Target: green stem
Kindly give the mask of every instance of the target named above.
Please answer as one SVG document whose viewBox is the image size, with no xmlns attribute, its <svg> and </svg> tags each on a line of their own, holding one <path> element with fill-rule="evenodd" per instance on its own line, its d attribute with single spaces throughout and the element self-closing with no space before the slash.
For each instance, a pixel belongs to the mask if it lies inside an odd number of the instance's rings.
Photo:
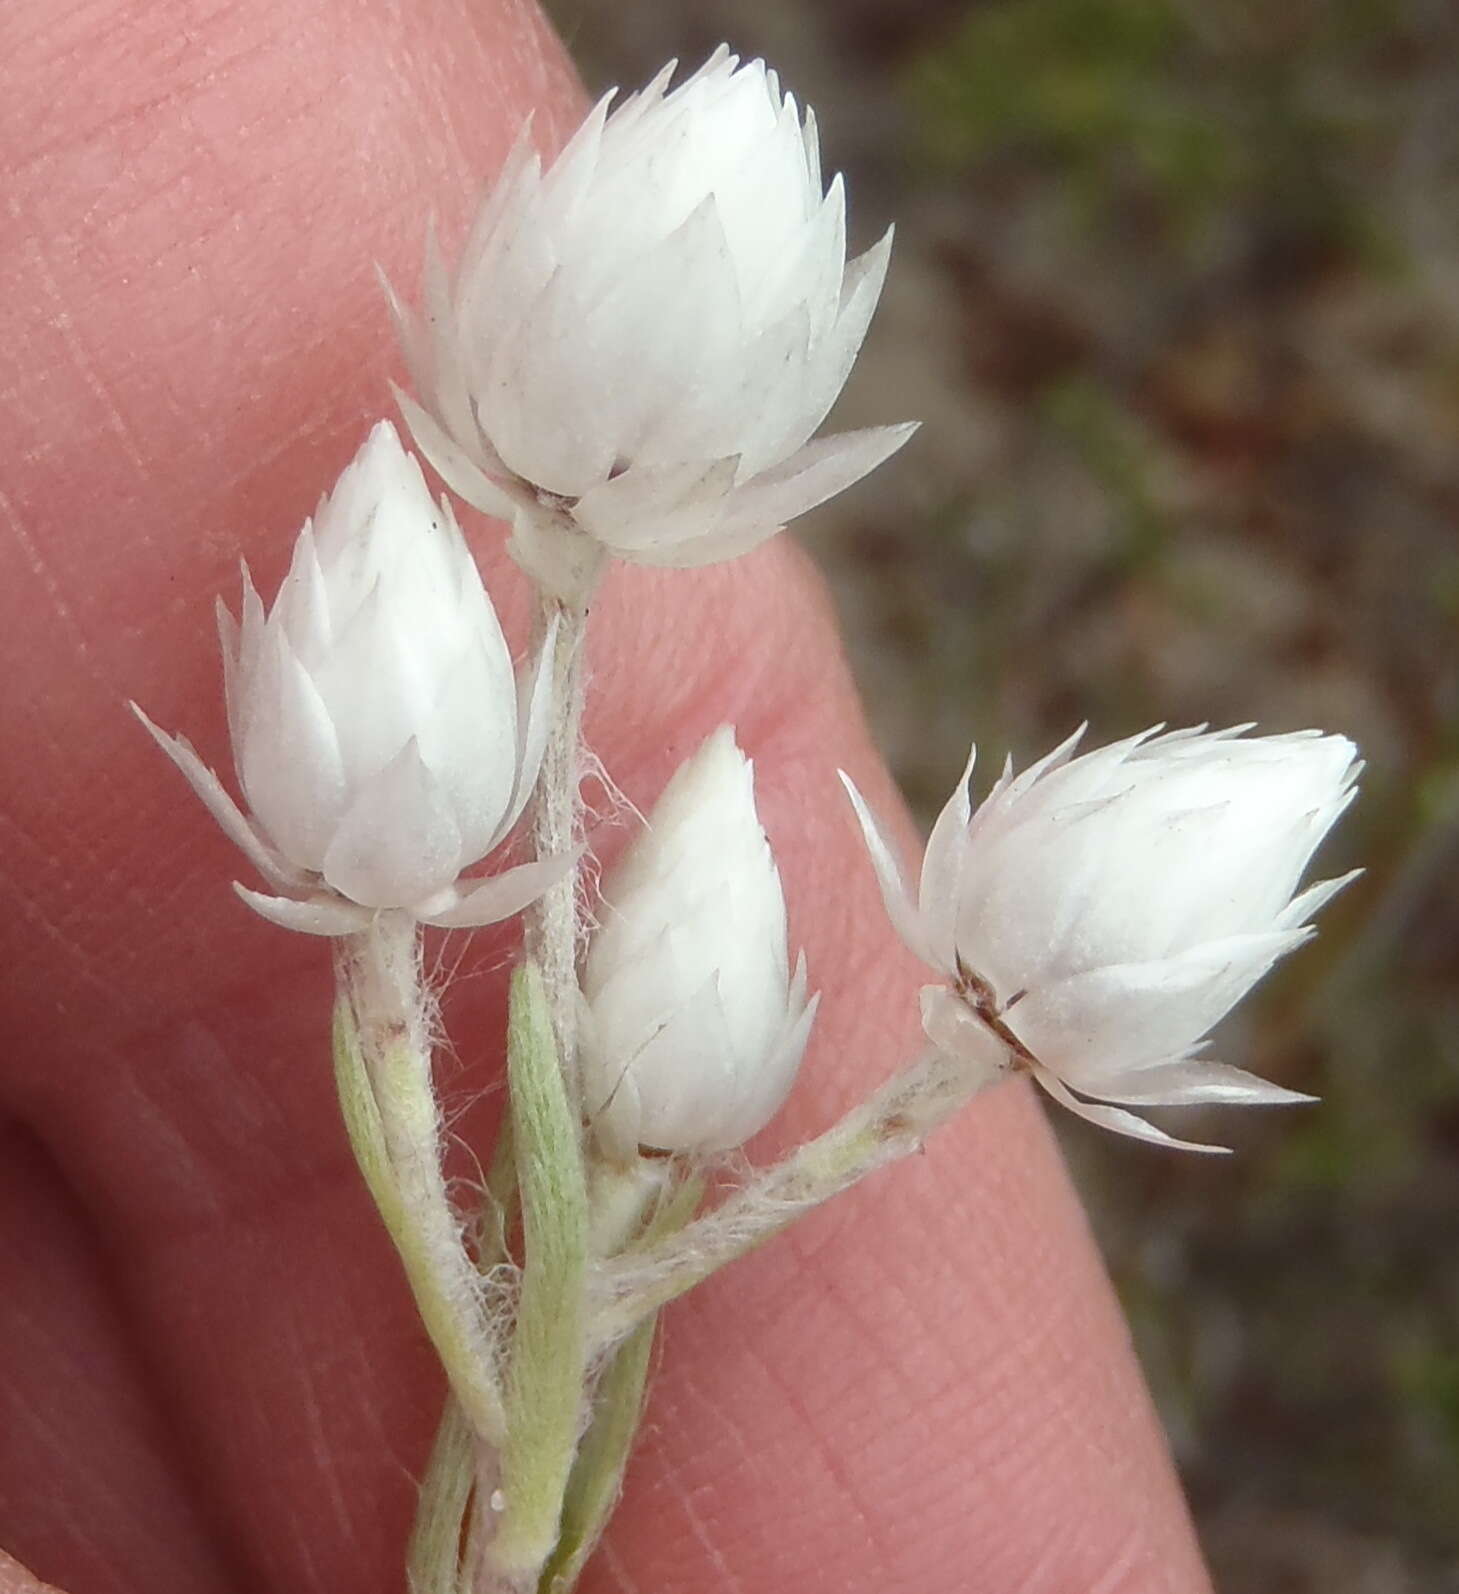
<svg viewBox="0 0 1459 1594">
<path fill-rule="evenodd" d="M 985 1087 L 1006 1076 L 1009 1069 L 1002 1048 L 990 1039 L 988 1059 L 976 1066 L 934 1050 L 894 1078 L 832 1128 L 733 1194 L 716 1208 L 673 1235 L 599 1263 L 594 1272 L 592 1327 L 595 1348 L 606 1348 L 624 1339 L 650 1316 L 718 1270 L 781 1232 L 800 1216 L 888 1164 L 919 1150 L 929 1133 L 947 1121 Z"/>
<path fill-rule="evenodd" d="M 622 1481 L 641 1420 L 657 1324 L 656 1314 L 641 1323 L 615 1352 L 600 1379 L 595 1393 L 593 1422 L 583 1440 L 568 1483 L 558 1542 L 542 1573 L 538 1594 L 570 1594 L 598 1541 L 621 1493 Z"/>
<path fill-rule="evenodd" d="M 462 1536 L 476 1480 L 472 1433 L 456 1396 L 448 1395 L 433 1449 L 421 1487 L 420 1500 L 407 1551 L 407 1584 L 410 1594 L 456 1594 L 461 1582 Z"/>
<path fill-rule="evenodd" d="M 570 1594 L 598 1542 L 622 1492 L 623 1479 L 642 1418 L 658 1318 L 656 1314 L 641 1322 L 609 1359 L 594 1389 L 592 1422 L 581 1443 L 568 1484 L 558 1543 L 542 1574 L 538 1594 Z M 704 1178 L 659 1159 L 638 1159 L 630 1168 L 599 1163 L 591 1179 L 593 1255 L 606 1256 L 669 1236 L 690 1221 L 703 1195 Z"/>
<path fill-rule="evenodd" d="M 571 853 L 578 845 L 581 813 L 581 729 L 585 690 L 585 643 L 590 602 L 602 563 L 602 555 L 593 548 L 571 595 L 564 597 L 543 591 L 539 601 L 539 636 L 546 637 L 554 619 L 558 622 L 553 660 L 554 716 L 533 799 L 531 813 L 535 856 L 543 858 Z M 576 1043 L 578 989 L 576 971 L 579 932 L 578 871 L 576 867 L 549 888 L 526 915 L 527 949 L 540 968 L 560 1062 L 573 1103 L 580 1103 Z"/>
<path fill-rule="evenodd" d="M 500 1447 L 507 1433 L 496 1346 L 482 1307 L 478 1270 L 464 1242 L 462 1224 L 451 1204 L 441 1163 L 441 1120 L 431 1075 L 431 1005 L 420 968 L 419 928 L 406 915 L 381 913 L 369 929 L 337 942 L 336 1073 L 342 1111 L 359 1166 L 401 1259 L 421 1317 L 474 1434 L 489 1447 Z"/>
<path fill-rule="evenodd" d="M 424 1475 L 407 1558 L 407 1577 L 410 1594 L 468 1594 L 480 1557 L 480 1541 L 490 1525 L 489 1495 L 499 1481 L 495 1457 L 479 1455 L 456 1394 L 448 1392 L 433 1449 Z M 510 1266 L 509 1242 L 517 1205 L 516 1169 L 510 1116 L 501 1123 L 485 1186 L 485 1202 L 477 1220 L 474 1250 L 478 1271 L 488 1280 L 498 1268 Z M 481 1496 L 489 1497 L 484 1510 Z"/>
</svg>

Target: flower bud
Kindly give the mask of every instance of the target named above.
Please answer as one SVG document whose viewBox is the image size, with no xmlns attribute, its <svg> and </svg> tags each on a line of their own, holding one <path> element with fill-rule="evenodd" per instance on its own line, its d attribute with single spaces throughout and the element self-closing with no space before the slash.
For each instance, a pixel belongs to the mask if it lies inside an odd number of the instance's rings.
<svg viewBox="0 0 1459 1594">
<path fill-rule="evenodd" d="M 587 1107 L 596 1131 L 611 1155 L 627 1160 L 642 1145 L 661 1150 L 706 1153 L 733 1149 L 759 1131 L 782 1105 L 795 1079 L 819 998 L 807 998 L 803 954 L 791 976 L 788 963 L 786 912 L 780 877 L 755 808 L 752 764 L 737 747 L 731 726 L 719 728 L 673 776 L 640 834 L 604 883 L 600 925 L 589 947 L 583 971 L 584 1013 L 582 1059 Z"/>
<path fill-rule="evenodd" d="M 460 873 L 495 847 L 516 823 L 534 783 L 548 727 L 550 684 L 542 659 L 518 684 L 496 614 L 448 504 L 433 502 L 416 461 L 404 451 L 392 425 L 381 421 L 297 539 L 289 573 L 267 615 L 244 566 L 241 622 L 219 603 L 229 728 L 246 817 L 185 741 L 167 736 L 136 711 L 233 839 L 286 898 L 238 890 L 251 907 L 289 927 L 333 935 L 361 927 L 377 909 L 404 909 L 426 922 L 455 926 L 491 922 L 519 910 L 553 879 L 561 863 L 527 864 L 486 882 L 457 882 Z"/>
<path fill-rule="evenodd" d="M 1359 768 L 1351 742 L 1315 731 L 1245 739 L 1242 729 L 1148 733 L 1072 758 L 1080 733 L 1016 778 L 1009 767 L 974 813 L 967 792 L 973 764 L 933 828 L 915 901 L 901 882 L 889 843 L 845 775 L 893 922 L 914 951 L 950 981 L 923 991 L 923 1023 L 932 1042 L 955 1053 L 993 1031 L 1051 1095 L 1084 1118 L 1125 1134 L 1205 1150 L 1169 1137 L 1123 1107 L 1307 1100 L 1236 1068 L 1198 1057 L 1203 1037 L 1280 958 L 1314 933 L 1307 921 L 1351 876 L 1296 890 L 1314 850 L 1352 799 Z"/>
<path fill-rule="evenodd" d="M 453 282 L 430 252 L 420 315 L 393 304 L 416 395 L 401 404 L 418 444 L 453 489 L 487 512 L 517 517 L 515 554 L 548 582 L 595 544 L 626 560 L 661 566 L 696 566 L 736 555 L 869 472 L 911 435 L 912 426 L 878 428 L 810 441 L 846 380 L 882 287 L 891 233 L 860 258 L 846 262 L 844 190 L 839 175 L 823 190 L 815 126 L 759 60 L 743 65 L 723 47 L 691 78 L 669 91 L 674 63 L 610 114 L 607 95 L 545 174 L 524 133 L 477 219 Z"/>
</svg>

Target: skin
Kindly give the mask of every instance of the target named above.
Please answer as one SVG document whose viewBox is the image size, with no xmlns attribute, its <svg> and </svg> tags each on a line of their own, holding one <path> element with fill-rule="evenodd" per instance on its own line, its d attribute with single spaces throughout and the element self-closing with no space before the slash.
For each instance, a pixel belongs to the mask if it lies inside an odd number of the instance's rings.
<svg viewBox="0 0 1459 1594">
<path fill-rule="evenodd" d="M 132 695 L 228 771 L 210 606 L 244 553 L 271 592 L 303 516 L 389 402 L 386 376 L 398 374 L 373 263 L 411 286 L 429 212 L 451 239 L 529 106 L 544 145 L 558 143 L 583 104 L 560 46 L 521 0 L 90 1 L 9 0 L 0 27 L 9 80 L 0 110 L 12 223 L 0 235 L 0 406 L 6 442 L 0 501 L 0 634 L 4 634 L 0 790 L 6 910 L 0 923 L 0 1541 L 37 1576 L 75 1594 L 380 1594 L 400 1588 L 401 1551 L 441 1389 L 394 1260 L 350 1163 L 328 1081 L 328 948 L 255 921 L 226 887 L 246 869 L 123 707 Z M 1147 1593 L 1208 1587 L 1128 1339 L 1036 1101 L 1018 1081 L 987 1094 L 915 1162 L 883 1175 L 670 1310 L 644 1443 L 589 1591 Z M 885 813 L 896 801 L 864 729 L 823 594 L 786 540 L 738 564 L 689 576 L 616 571 L 594 619 L 592 742 L 627 795 L 644 806 L 710 727 L 731 718 L 758 764 L 762 807 L 824 1008 L 800 1088 L 753 1154 L 762 1159 L 828 1120 L 916 1047 L 916 967 L 891 939 L 832 770 L 843 764 Z M 462 1137 L 483 1146 L 495 1114 L 506 934 L 471 941 L 447 1014 L 460 1058 L 442 1069 Z M 474 536 L 513 637 L 525 640 L 528 600 L 493 528 L 477 522 Z M 0 1594 L 44 1586 L 0 1557 Z"/>
</svg>

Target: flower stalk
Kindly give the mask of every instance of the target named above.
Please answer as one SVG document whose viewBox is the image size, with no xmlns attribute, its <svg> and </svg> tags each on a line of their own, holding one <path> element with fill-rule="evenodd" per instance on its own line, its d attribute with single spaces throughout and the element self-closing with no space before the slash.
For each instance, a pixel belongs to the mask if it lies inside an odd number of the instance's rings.
<svg viewBox="0 0 1459 1594">
<path fill-rule="evenodd" d="M 490 1495 L 500 1478 L 495 1456 L 482 1455 L 454 1393 L 448 1392 L 430 1457 L 424 1473 L 407 1558 L 408 1594 L 476 1594 L 477 1573 L 495 1522 Z M 507 1299 L 517 1276 L 510 1248 L 518 1209 L 516 1161 L 510 1113 L 502 1119 L 483 1191 L 483 1203 L 473 1222 L 470 1246 L 485 1287 L 498 1299 Z"/>
<path fill-rule="evenodd" d="M 603 560 L 595 549 L 574 590 L 568 597 L 541 591 L 538 627 L 542 645 L 552 647 L 550 667 L 555 714 L 549 730 L 530 813 L 535 857 L 576 856 L 581 832 L 582 719 L 586 680 L 585 643 L 590 602 Z M 577 956 L 580 926 L 578 865 L 574 864 L 544 891 L 527 916 L 527 947 L 539 970 L 559 1062 L 571 1101 L 581 1103 L 581 1092 L 577 1062 Z"/>
<path fill-rule="evenodd" d="M 337 1003 L 335 1029 L 335 1068 L 343 1116 L 359 1166 L 399 1255 L 425 1327 L 475 1437 L 494 1451 L 506 1438 L 506 1414 L 498 1370 L 498 1349 L 484 1313 L 479 1272 L 465 1244 L 462 1223 L 450 1200 L 441 1163 L 440 1115 L 431 1077 L 431 1003 L 421 971 L 419 928 L 406 914 L 379 913 L 368 929 L 336 941 Z"/>
<path fill-rule="evenodd" d="M 607 1349 L 633 1334 L 643 1321 L 729 1263 L 771 1239 L 809 1211 L 882 1168 L 920 1150 L 927 1136 L 1010 1071 L 1008 1055 L 990 1038 L 982 1057 L 952 1056 L 932 1049 L 828 1130 L 734 1193 L 717 1207 L 669 1237 L 598 1264 L 594 1274 L 592 1325 L 596 1349 Z"/>
</svg>

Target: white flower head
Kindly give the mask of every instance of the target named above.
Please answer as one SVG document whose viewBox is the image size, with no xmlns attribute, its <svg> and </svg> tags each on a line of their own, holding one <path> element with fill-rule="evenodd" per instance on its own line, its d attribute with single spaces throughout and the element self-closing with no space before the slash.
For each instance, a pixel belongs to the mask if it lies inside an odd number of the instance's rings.
<svg viewBox="0 0 1459 1594">
<path fill-rule="evenodd" d="M 889 841 L 844 774 L 894 924 L 911 949 L 949 981 L 923 990 L 923 1025 L 934 1044 L 953 1053 L 982 1046 L 990 1027 L 1055 1100 L 1097 1124 L 1132 1136 L 1200 1150 L 1222 1150 L 1175 1140 L 1124 1107 L 1309 1100 L 1248 1073 L 1198 1056 L 1207 1033 L 1279 958 L 1314 933 L 1307 921 L 1353 875 L 1297 890 L 1313 852 L 1355 794 L 1355 748 L 1344 738 L 1314 732 L 1246 738 L 1248 728 L 1151 732 L 1073 758 L 1080 732 L 1019 776 L 1006 769 L 976 812 L 968 796 L 973 762 L 930 834 L 915 899 L 903 885 Z"/>
<path fill-rule="evenodd" d="M 780 877 L 756 811 L 752 764 L 737 746 L 732 727 L 722 726 L 674 774 L 641 832 L 604 883 L 601 922 L 584 959 L 582 1059 L 587 1109 L 600 1139 L 613 1155 L 627 1159 L 639 1147 L 706 1154 L 737 1147 L 764 1126 L 784 1102 L 798 1071 L 819 998 L 806 996 L 804 956 L 789 970 L 786 911 Z"/>
<path fill-rule="evenodd" d="M 518 683 L 496 614 L 448 504 L 433 502 L 417 463 L 388 422 L 380 422 L 297 539 L 289 572 L 267 614 L 244 565 L 241 620 L 218 603 L 230 736 L 246 814 L 185 740 L 163 734 L 138 708 L 142 721 L 280 897 L 237 888 L 249 905 L 284 926 L 329 935 L 362 928 L 376 909 L 404 909 L 425 922 L 453 927 L 494 922 L 523 908 L 561 872 L 563 859 L 527 864 L 480 882 L 457 878 L 504 839 L 524 808 L 540 764 L 550 713 L 549 647 Z"/>
<path fill-rule="evenodd" d="M 760 60 L 743 65 L 723 47 L 678 88 L 668 88 L 675 62 L 610 113 L 607 95 L 545 173 L 524 132 L 480 212 L 453 280 L 430 249 L 419 316 L 391 299 L 416 395 L 400 402 L 418 444 L 453 490 L 484 511 L 516 518 L 515 554 L 539 578 L 551 583 L 596 545 L 635 563 L 686 568 L 733 557 L 868 473 L 911 435 L 911 425 L 878 428 L 810 441 L 845 382 L 881 290 L 892 236 L 847 262 L 843 181 L 823 187 L 815 126 Z"/>
</svg>

